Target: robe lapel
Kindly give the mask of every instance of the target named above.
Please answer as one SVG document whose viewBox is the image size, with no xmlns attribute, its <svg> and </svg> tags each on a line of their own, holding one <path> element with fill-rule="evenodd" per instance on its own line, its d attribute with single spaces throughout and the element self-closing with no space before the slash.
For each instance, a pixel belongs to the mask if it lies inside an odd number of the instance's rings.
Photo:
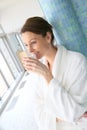
<svg viewBox="0 0 87 130">
<path fill-rule="evenodd" d="M 62 81 L 62 85 L 66 84 L 65 83 L 64 78 L 64 74 L 66 66 L 66 60 L 67 50 L 62 46 L 58 46 L 58 50 L 54 60 L 54 62 L 52 70 L 53 75 L 55 79 L 59 80 L 60 84 Z"/>
</svg>

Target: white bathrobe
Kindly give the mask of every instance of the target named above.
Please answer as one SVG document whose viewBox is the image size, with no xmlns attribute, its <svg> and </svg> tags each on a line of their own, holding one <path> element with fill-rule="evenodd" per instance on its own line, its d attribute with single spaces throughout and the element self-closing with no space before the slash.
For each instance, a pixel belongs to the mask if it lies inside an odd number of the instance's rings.
<svg viewBox="0 0 87 130">
<path fill-rule="evenodd" d="M 53 66 L 52 70 L 53 78 L 48 85 L 43 77 L 39 75 L 35 74 L 30 74 L 30 77 L 31 85 L 33 85 L 34 91 L 34 105 L 33 107 L 35 115 L 35 118 L 39 128 L 39 130 L 56 130 L 56 117 L 66 122 L 76 122 L 83 114 L 83 113 L 87 111 L 87 61 L 83 55 L 79 53 L 70 51 L 65 48 L 65 47 L 58 45 L 58 50 L 55 57 Z M 32 80 L 31 78 L 32 76 Z"/>
</svg>

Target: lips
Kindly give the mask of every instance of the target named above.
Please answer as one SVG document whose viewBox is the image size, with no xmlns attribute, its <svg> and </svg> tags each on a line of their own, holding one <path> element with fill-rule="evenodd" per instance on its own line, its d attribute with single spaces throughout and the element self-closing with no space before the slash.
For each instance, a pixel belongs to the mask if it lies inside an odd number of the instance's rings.
<svg viewBox="0 0 87 130">
<path fill-rule="evenodd" d="M 40 59 L 41 57 L 40 52 L 36 52 L 33 54 L 35 54 L 37 59 Z"/>
</svg>

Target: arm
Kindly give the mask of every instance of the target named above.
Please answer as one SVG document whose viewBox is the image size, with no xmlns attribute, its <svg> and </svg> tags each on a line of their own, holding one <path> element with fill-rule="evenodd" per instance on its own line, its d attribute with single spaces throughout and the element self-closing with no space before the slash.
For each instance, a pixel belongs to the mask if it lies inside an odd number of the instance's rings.
<svg viewBox="0 0 87 130">
<path fill-rule="evenodd" d="M 56 127 L 56 118 L 54 114 L 47 112 L 45 107 L 46 107 L 44 103 L 45 100 L 44 99 L 42 96 L 38 96 L 40 95 L 35 92 L 34 97 L 33 106 L 34 104 L 33 108 L 35 120 L 39 128 L 39 130 L 46 130 L 44 129 L 48 130 L 50 127 L 50 130 L 56 130 L 55 125 Z"/>
<path fill-rule="evenodd" d="M 53 78 L 49 84 L 47 96 L 46 101 L 47 111 L 51 110 L 50 111 L 50 112 L 55 114 L 56 116 L 61 118 L 62 119 L 66 121 L 74 121 L 78 119 L 87 109 L 87 62 L 84 58 L 78 59 L 80 60 L 76 60 L 76 62 L 70 66 L 69 70 L 68 71 L 67 78 L 67 82 L 64 87 L 57 79 Z M 69 89 L 66 89 L 67 88 Z"/>
</svg>

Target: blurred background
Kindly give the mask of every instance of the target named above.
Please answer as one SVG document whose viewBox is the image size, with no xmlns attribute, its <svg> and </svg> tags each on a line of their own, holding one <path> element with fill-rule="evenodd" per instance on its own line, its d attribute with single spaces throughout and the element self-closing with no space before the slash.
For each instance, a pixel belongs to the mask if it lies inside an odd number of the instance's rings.
<svg viewBox="0 0 87 130">
<path fill-rule="evenodd" d="M 54 36 L 55 34 L 55 39 L 57 43 L 63 45 L 67 48 L 73 51 L 76 51 L 81 53 L 87 57 L 87 0 L 54 0 L 17 0 L 0 0 L 0 130 L 15 130 L 13 129 L 22 130 L 37 130 L 37 127 L 33 117 L 32 108 L 32 99 L 31 101 L 32 95 L 31 91 L 32 92 L 31 88 L 26 86 L 26 80 L 29 75 L 24 69 L 22 65 L 18 56 L 20 52 L 24 51 L 24 46 L 21 37 L 20 30 L 26 19 L 33 16 L 40 16 L 46 19 L 53 26 Z"/>
</svg>

